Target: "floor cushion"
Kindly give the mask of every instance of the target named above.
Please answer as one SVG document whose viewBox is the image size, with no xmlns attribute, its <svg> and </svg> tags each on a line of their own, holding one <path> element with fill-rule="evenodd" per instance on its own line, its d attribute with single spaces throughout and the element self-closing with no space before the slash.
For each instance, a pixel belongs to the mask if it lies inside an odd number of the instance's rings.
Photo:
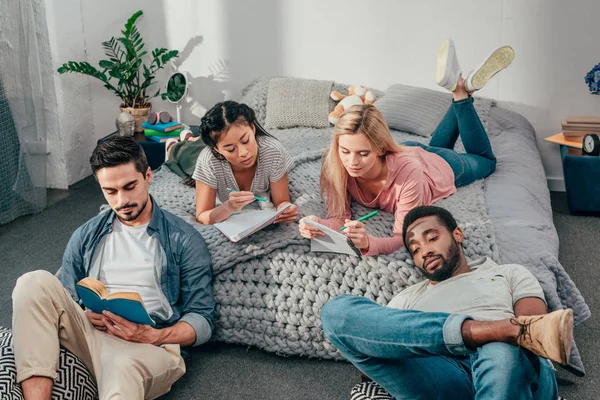
<svg viewBox="0 0 600 400">
<path fill-rule="evenodd" d="M 357 384 L 353 387 L 351 391 L 351 400 L 394 400 L 394 398 L 382 387 L 373 381 L 368 381 Z"/>
<path fill-rule="evenodd" d="M 81 361 L 72 353 L 61 347 L 60 351 L 59 362 L 58 376 L 54 383 L 52 399 L 57 400 L 67 399 L 72 400 L 96 400 L 98 397 L 96 384 L 94 379 Z M 16 384 L 16 370 L 12 342 L 12 335 L 11 330 L 0 326 L 0 399 L 15 400 L 22 400 L 23 397 L 20 385 Z"/>
<path fill-rule="evenodd" d="M 357 384 L 353 387 L 351 391 L 351 400 L 394 400 L 394 398 L 382 387 L 374 381 L 368 381 Z M 567 400 L 559 396 L 557 400 Z"/>
</svg>

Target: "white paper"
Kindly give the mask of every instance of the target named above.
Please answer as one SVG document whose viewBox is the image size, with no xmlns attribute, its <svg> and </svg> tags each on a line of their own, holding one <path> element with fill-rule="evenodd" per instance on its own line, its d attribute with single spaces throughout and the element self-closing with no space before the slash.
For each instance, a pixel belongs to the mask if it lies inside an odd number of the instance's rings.
<svg viewBox="0 0 600 400">
<path fill-rule="evenodd" d="M 219 223 L 215 223 L 214 226 L 233 242 L 236 242 L 269 225 L 275 221 L 275 220 L 290 204 L 288 203 L 278 211 L 272 210 L 261 210 L 242 212 L 241 213 L 232 215 L 224 221 Z"/>
<path fill-rule="evenodd" d="M 316 252 L 330 252 L 350 255 L 355 256 L 361 256 L 360 252 L 345 235 L 317 222 L 306 219 L 303 221 L 308 225 L 315 227 L 321 230 L 325 235 L 321 237 L 311 239 L 311 251 Z"/>
</svg>

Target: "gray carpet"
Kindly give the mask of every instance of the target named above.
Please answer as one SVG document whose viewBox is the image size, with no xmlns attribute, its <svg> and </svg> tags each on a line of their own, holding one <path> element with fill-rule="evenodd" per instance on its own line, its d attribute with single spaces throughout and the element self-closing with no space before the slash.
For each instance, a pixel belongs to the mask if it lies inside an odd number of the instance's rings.
<svg viewBox="0 0 600 400">
<path fill-rule="evenodd" d="M 186 362 L 188 371 L 164 399 L 195 399 L 200 398 L 223 399 L 348 399 L 351 387 L 360 380 L 358 373 L 349 363 L 280 357 L 251 348 L 213 343 L 194 350 Z M 71 234 L 78 226 L 97 213 L 99 206 L 104 203 L 101 192 L 92 178 L 88 178 L 71 187 L 68 193 L 54 191 L 49 198 L 53 203 L 41 214 L 20 218 L 9 224 L 0 226 L 0 271 L 3 277 L 0 281 L 0 308 L 7 311 L 0 315 L 0 326 L 11 326 L 11 293 L 15 280 L 26 271 L 44 269 L 54 272 L 60 266 L 63 250 Z M 565 193 L 552 193 L 555 224 L 561 239 L 560 260 L 583 294 L 592 310 L 592 318 L 582 326 L 576 328 L 575 333 L 587 371 L 587 377 L 577 378 L 562 370 L 558 371 L 560 394 L 569 400 L 585 400 L 597 398 L 600 390 L 600 345 L 595 339 L 600 321 L 595 312 L 600 300 L 597 288 L 600 276 L 597 260 L 600 254 L 596 238 L 600 228 L 600 218 L 568 215 Z"/>
</svg>

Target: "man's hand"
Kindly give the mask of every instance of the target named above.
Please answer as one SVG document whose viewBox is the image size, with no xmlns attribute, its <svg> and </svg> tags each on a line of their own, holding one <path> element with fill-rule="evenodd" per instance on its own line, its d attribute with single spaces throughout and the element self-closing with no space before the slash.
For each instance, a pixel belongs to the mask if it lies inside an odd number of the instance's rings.
<svg viewBox="0 0 600 400">
<path fill-rule="evenodd" d="M 159 345 L 161 339 L 160 330 L 152 328 L 148 325 L 138 324 L 127 320 L 108 311 L 104 311 L 102 316 L 106 318 L 106 332 L 111 335 L 135 343 L 145 343 Z"/>
<path fill-rule="evenodd" d="M 107 330 L 106 325 L 108 320 L 104 315 L 96 313 L 88 309 L 85 313 L 87 317 L 95 328 L 101 331 L 105 331 Z"/>
<path fill-rule="evenodd" d="M 345 220 L 345 224 L 346 228 L 343 232 L 354 244 L 358 249 L 364 250 L 369 248 L 369 239 L 365 229 L 365 224 L 361 222 L 350 220 Z"/>
<path fill-rule="evenodd" d="M 298 211 L 297 207 L 293 204 L 291 204 L 286 210 L 279 215 L 275 221 L 275 223 L 290 223 L 295 221 L 298 215 Z M 285 202 L 281 204 L 277 208 L 278 210 L 286 205 L 289 202 Z"/>
</svg>

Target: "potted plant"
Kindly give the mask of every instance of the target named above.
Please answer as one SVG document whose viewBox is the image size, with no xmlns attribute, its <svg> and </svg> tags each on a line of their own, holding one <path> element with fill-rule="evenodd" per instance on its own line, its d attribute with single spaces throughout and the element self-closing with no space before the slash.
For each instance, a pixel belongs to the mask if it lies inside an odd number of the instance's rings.
<svg viewBox="0 0 600 400">
<path fill-rule="evenodd" d="M 161 70 L 171 60 L 178 57 L 178 51 L 164 48 L 157 48 L 151 52 L 150 65 L 143 64 L 142 58 L 148 53 L 144 49 L 144 42 L 135 24 L 138 18 L 144 13 L 140 10 L 133 14 L 127 21 L 121 32 L 123 36 L 117 38 L 113 37 L 108 41 L 101 43 L 108 59 L 99 61 L 99 69 L 86 62 L 79 62 L 69 61 L 57 69 L 58 73 L 63 74 L 69 72 L 79 73 L 94 77 L 102 81 L 105 87 L 115 93 L 121 100 L 120 110 L 128 112 L 135 118 L 135 132 L 143 132 L 142 123 L 147 120 L 151 107 L 150 100 L 160 94 L 160 87 L 153 95 L 149 95 L 150 86 L 154 83 L 157 71 Z M 161 96 L 163 100 L 171 96 L 169 87 Z"/>
</svg>

